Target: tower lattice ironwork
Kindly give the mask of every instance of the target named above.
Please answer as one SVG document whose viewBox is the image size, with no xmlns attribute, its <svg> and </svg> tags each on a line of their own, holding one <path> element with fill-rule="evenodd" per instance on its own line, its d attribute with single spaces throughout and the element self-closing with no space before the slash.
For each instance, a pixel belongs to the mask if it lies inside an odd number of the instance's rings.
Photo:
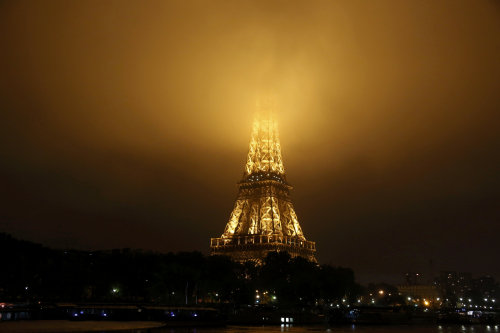
<svg viewBox="0 0 500 333">
<path fill-rule="evenodd" d="M 239 191 L 235 204 L 223 233 L 220 238 L 211 238 L 211 255 L 228 255 L 239 261 L 253 260 L 260 261 L 271 251 L 287 251 L 292 257 L 299 256 L 315 261 L 315 242 L 307 241 L 300 225 L 290 197 L 291 185 L 287 183 L 282 157 L 277 125 L 271 111 L 261 106 L 261 111 L 255 119 L 253 126 L 247 159 L 242 180 L 238 184 Z"/>
</svg>

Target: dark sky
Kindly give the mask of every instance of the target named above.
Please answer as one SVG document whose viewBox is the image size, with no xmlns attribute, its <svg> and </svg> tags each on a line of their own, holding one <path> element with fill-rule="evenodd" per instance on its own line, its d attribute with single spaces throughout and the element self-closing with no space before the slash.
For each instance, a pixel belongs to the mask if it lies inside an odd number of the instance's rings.
<svg viewBox="0 0 500 333">
<path fill-rule="evenodd" d="M 230 214 L 244 167 L 256 99 L 262 91 L 271 91 L 276 96 L 284 161 L 289 181 L 295 186 L 293 201 L 306 237 L 317 242 L 319 262 L 352 267 L 361 282 L 386 280 L 398 283 L 406 270 L 424 272 L 445 270 L 469 271 L 478 274 L 490 273 L 500 278 L 500 4 L 499 0 L 441 1 L 116 1 L 0 1 L 0 231 L 52 246 L 97 249 L 125 247 L 165 251 L 198 250 L 208 253 L 209 239 L 220 235 Z"/>
</svg>

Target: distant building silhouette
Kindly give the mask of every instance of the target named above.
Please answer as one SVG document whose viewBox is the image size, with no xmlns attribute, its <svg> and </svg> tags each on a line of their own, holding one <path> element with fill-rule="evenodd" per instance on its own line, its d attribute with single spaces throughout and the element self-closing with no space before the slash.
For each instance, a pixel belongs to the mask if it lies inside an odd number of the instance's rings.
<svg viewBox="0 0 500 333">
<path fill-rule="evenodd" d="M 442 271 L 439 276 L 438 283 L 444 295 L 448 298 L 456 299 L 467 297 L 471 293 L 472 289 L 472 274 L 468 272 Z"/>
</svg>

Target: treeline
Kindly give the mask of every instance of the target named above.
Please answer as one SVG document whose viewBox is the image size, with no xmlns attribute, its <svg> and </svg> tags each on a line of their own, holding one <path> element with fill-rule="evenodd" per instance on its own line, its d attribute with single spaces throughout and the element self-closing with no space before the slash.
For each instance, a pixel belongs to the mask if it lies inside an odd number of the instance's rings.
<svg viewBox="0 0 500 333">
<path fill-rule="evenodd" d="M 355 283 L 354 274 L 351 269 L 326 265 L 318 265 L 301 258 L 291 258 L 286 252 L 270 253 L 262 265 L 236 263 L 223 256 L 205 256 L 198 252 L 159 253 L 125 249 L 93 252 L 56 250 L 29 242 L 17 240 L 6 234 L 0 234 L 0 301 L 33 302 L 41 301 L 46 302 L 70 301 L 79 302 L 140 302 L 177 305 L 184 304 L 230 303 L 237 304 L 274 304 L 282 306 L 311 305 L 325 304 L 347 298 L 353 300 L 360 293 L 360 286 Z"/>
</svg>

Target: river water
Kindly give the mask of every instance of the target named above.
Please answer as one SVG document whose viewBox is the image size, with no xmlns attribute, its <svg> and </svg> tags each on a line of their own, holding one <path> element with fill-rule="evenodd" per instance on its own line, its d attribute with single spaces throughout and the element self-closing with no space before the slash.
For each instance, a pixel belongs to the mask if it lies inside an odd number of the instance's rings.
<svg viewBox="0 0 500 333">
<path fill-rule="evenodd" d="M 437 325 L 421 326 L 353 326 L 332 327 L 320 326 L 265 326 L 261 327 L 257 326 L 230 326 L 222 328 L 162 328 L 149 330 L 152 333 L 228 333 L 275 333 L 279 332 L 302 333 L 326 332 L 329 333 L 500 333 L 500 326 L 488 325 L 460 326 L 461 325 L 448 326 Z"/>
<path fill-rule="evenodd" d="M 500 325 L 469 325 L 467 326 L 455 325 L 397 326 L 351 326 L 329 327 L 319 325 L 317 326 L 290 326 L 286 325 L 278 326 L 235 326 L 204 328 L 152 328 L 162 324 L 159 322 L 89 322 L 59 321 L 12 321 L 10 322 L 0 322 L 0 333 L 6 332 L 13 333 L 55 333 L 93 332 L 108 333 L 116 332 L 127 333 L 255 333 L 276 333 L 280 332 L 301 333 L 315 333 L 319 332 L 332 333 L 500 333 Z M 133 327 L 144 327 L 141 329 L 130 329 Z"/>
</svg>

